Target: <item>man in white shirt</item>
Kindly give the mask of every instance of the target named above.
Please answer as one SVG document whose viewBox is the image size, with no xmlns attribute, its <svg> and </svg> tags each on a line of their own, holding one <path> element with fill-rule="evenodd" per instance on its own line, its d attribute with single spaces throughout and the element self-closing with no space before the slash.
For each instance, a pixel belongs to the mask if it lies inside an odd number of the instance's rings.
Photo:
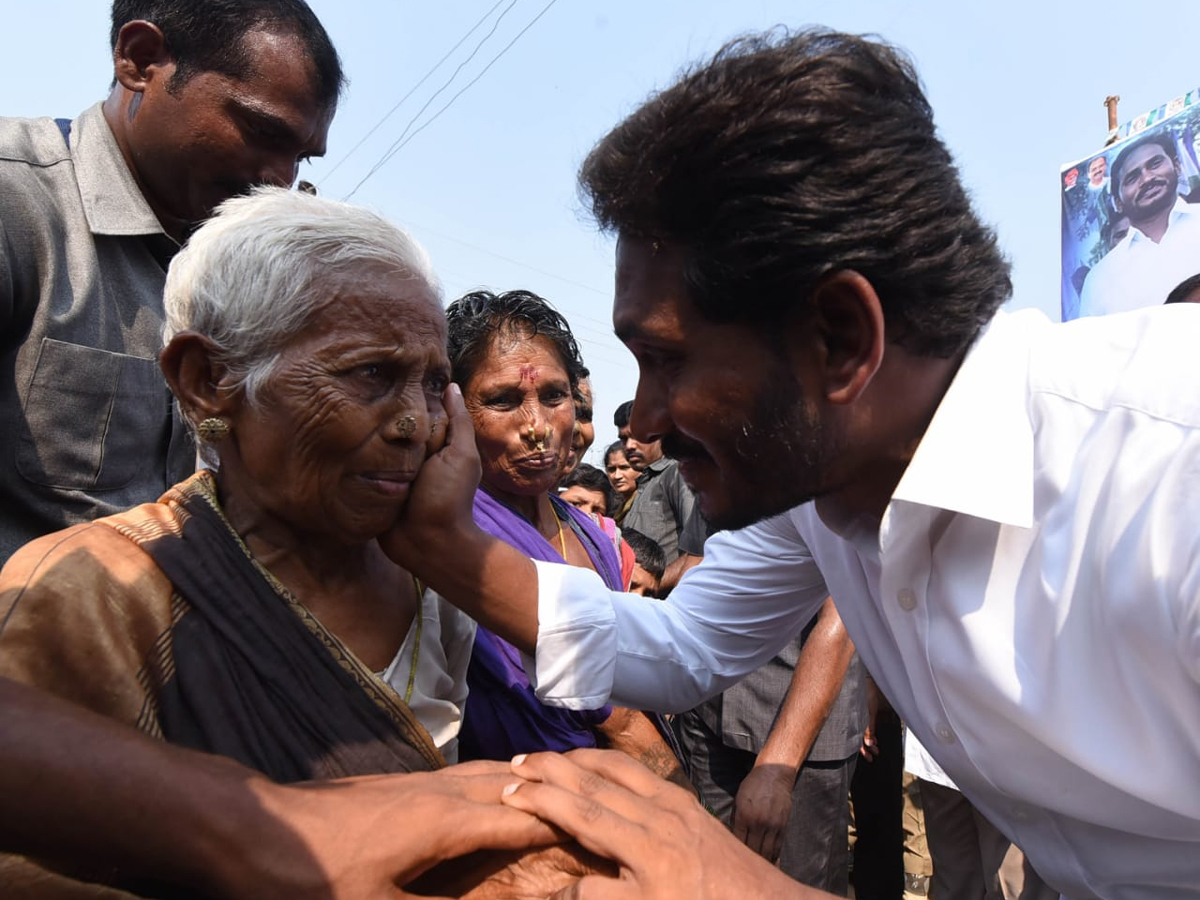
<svg viewBox="0 0 1200 900">
<path fill-rule="evenodd" d="M 1127 217 L 1131 226 L 1126 234 L 1088 273 L 1081 292 L 1080 315 L 1098 315 L 1161 304 L 1172 288 L 1183 279 L 1200 272 L 1200 204 L 1188 204 L 1177 194 L 1180 174 L 1174 141 L 1168 131 L 1135 140 L 1118 154 L 1112 167 L 1111 194 L 1117 217 Z"/>
<path fill-rule="evenodd" d="M 618 234 L 614 325 L 641 367 L 631 430 L 677 459 L 705 517 L 722 529 L 665 604 L 609 592 L 585 569 L 536 565 L 478 533 L 448 481 L 467 495 L 478 475 L 467 417 L 453 391 L 446 398 L 455 423 L 448 447 L 424 468 L 397 530 L 381 540 L 390 552 L 483 623 L 537 656 L 530 673 L 544 701 L 587 708 L 609 700 L 640 708 L 684 710 L 769 660 L 831 594 L 864 662 L 898 712 L 968 798 L 1026 852 L 1046 881 L 1071 897 L 1113 900 L 1194 895 L 1200 878 L 1200 391 L 1192 355 L 1200 336 L 1200 309 L 1184 304 L 1056 326 L 1035 311 L 998 315 L 1011 284 L 994 236 L 974 215 L 910 63 L 894 49 L 856 37 L 818 31 L 737 41 L 634 112 L 593 150 L 580 175 L 600 224 Z M 546 817 L 620 865 L 622 878 L 583 896 L 687 898 L 809 896 L 721 832 L 693 802 L 607 754 L 522 758 L 505 802 Z"/>
</svg>

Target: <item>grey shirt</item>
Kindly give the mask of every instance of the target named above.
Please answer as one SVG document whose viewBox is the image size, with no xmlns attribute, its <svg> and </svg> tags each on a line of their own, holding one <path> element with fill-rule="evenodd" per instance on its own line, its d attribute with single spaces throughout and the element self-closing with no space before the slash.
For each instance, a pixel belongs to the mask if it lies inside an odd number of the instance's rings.
<svg viewBox="0 0 1200 900">
<path fill-rule="evenodd" d="M 155 359 L 162 339 L 164 270 L 179 246 L 165 234 L 139 189 L 97 104 L 71 123 L 69 146 L 54 120 L 0 118 L 0 543 L 0 563 L 29 539 L 153 499 L 194 469 L 194 451 L 172 409 L 171 398 Z"/>
<path fill-rule="evenodd" d="M 683 480 L 675 461 L 663 457 L 648 465 L 638 478 L 638 491 L 622 526 L 639 532 L 656 541 L 663 550 L 665 562 L 669 564 L 677 559 L 681 552 L 678 543 L 683 527 L 691 517 L 695 503 L 694 496 Z"/>
<path fill-rule="evenodd" d="M 696 712 L 710 729 L 720 736 L 725 745 L 757 754 L 761 751 L 775 724 L 787 694 L 802 647 L 817 621 L 815 617 L 806 627 L 804 632 L 784 648 L 780 654 L 727 690 L 697 707 Z M 834 703 L 806 758 L 810 762 L 834 762 L 854 756 L 859 750 L 863 733 L 868 722 L 864 667 L 855 652 Z"/>
<path fill-rule="evenodd" d="M 814 615 L 801 633 L 774 658 L 736 684 L 695 708 L 696 713 L 712 732 L 720 736 L 724 745 L 757 754 L 761 751 L 774 726 L 787 695 L 801 651 L 818 620 Z M 837 697 L 806 758 L 809 762 L 835 762 L 854 756 L 859 750 L 863 733 L 868 723 L 866 699 L 866 672 L 856 651 L 852 657 Z M 686 524 L 679 541 L 682 551 L 698 556 L 704 556 L 704 543 L 714 532 L 697 509 Z"/>
</svg>

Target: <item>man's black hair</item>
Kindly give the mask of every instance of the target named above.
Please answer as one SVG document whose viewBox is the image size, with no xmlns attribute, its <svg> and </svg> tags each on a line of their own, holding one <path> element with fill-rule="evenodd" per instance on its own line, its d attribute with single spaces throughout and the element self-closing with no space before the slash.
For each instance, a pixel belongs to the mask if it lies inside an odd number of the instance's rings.
<svg viewBox="0 0 1200 900">
<path fill-rule="evenodd" d="M 1011 292 L 1009 269 L 992 232 L 975 216 L 950 154 L 936 134 L 931 110 L 910 60 L 897 49 L 877 41 L 818 29 L 792 34 L 779 30 L 727 43 L 710 62 L 685 74 L 675 85 L 655 95 L 598 143 L 581 167 L 581 189 L 600 227 L 626 237 L 677 245 L 684 251 L 684 277 L 691 301 L 710 321 L 744 321 L 768 328 L 807 308 L 812 289 L 824 275 L 840 270 L 856 270 L 872 284 L 881 301 L 889 339 L 917 353 L 948 358 L 966 347 Z"/>
<path fill-rule="evenodd" d="M 190 78 L 202 72 L 211 71 L 239 79 L 247 78 L 252 72 L 243 37 L 252 31 L 263 30 L 296 36 L 301 42 L 312 65 L 317 96 L 326 107 L 335 106 L 345 84 L 341 61 L 325 29 L 304 0 L 114 0 L 111 13 L 110 46 L 115 48 L 121 28 L 128 22 L 142 20 L 152 23 L 163 33 L 168 51 L 176 63 L 176 70 L 168 86 L 172 90 L 182 87 Z"/>
<path fill-rule="evenodd" d="M 621 528 L 621 538 L 626 541 L 634 552 L 637 564 L 657 579 L 661 579 L 665 569 L 665 556 L 660 545 L 652 539 L 640 532 L 629 528 Z"/>
<path fill-rule="evenodd" d="M 633 401 L 629 400 L 624 402 L 618 406 L 614 412 L 614 418 L 613 416 L 614 425 L 618 430 L 627 426 L 630 420 L 633 405 Z"/>
<path fill-rule="evenodd" d="M 485 290 L 479 290 L 467 294 L 451 303 L 446 312 L 448 327 L 448 352 L 454 382 L 464 388 L 492 347 L 493 338 L 498 335 L 518 336 L 524 338 L 545 337 L 554 347 L 567 374 L 573 392 L 586 371 L 577 343 L 565 318 L 543 298 L 527 290 L 515 290 L 498 294 Z"/>
<path fill-rule="evenodd" d="M 1168 295 L 1165 301 L 1168 304 L 1173 303 L 1186 302 L 1190 294 L 1200 291 L 1200 273 L 1185 279 L 1173 288 Z"/>
<path fill-rule="evenodd" d="M 616 500 L 615 493 L 605 472 L 587 463 L 580 463 L 576 468 L 562 478 L 557 486 L 559 491 L 575 486 L 579 486 L 589 491 L 601 493 L 605 499 L 605 505 L 606 515 L 611 515 Z"/>
</svg>

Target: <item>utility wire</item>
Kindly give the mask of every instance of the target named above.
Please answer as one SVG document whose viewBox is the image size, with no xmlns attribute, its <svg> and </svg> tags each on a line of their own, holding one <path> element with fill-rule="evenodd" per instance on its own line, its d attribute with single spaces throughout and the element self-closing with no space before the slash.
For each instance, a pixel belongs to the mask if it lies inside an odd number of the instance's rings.
<svg viewBox="0 0 1200 900">
<path fill-rule="evenodd" d="M 422 115 L 440 94 L 444 92 L 455 80 L 462 71 L 475 57 L 496 32 L 500 24 L 510 11 L 515 7 L 517 0 L 511 0 L 500 13 L 489 30 L 478 42 L 464 60 L 459 63 L 446 81 L 430 96 L 405 125 L 397 139 L 390 144 L 381 157 L 343 200 L 349 200 L 363 183 L 382 167 L 395 151 Z"/>
<path fill-rule="evenodd" d="M 464 93 L 480 80 L 501 57 L 538 21 L 545 15 L 558 0 L 550 0 L 534 18 L 523 28 L 517 34 L 476 76 L 454 95 L 450 99 L 440 110 L 418 128 L 406 137 L 402 136 L 364 177 L 344 199 L 348 201 L 369 178 L 392 158 L 418 134 L 434 122 Z M 419 116 L 429 104 L 416 114 Z M 504 12 L 511 8 L 511 4 Z"/>
<path fill-rule="evenodd" d="M 498 0 L 450 49 L 367 133 L 345 154 L 338 161 L 334 166 L 322 175 L 322 180 L 328 179 L 335 172 L 395 113 L 404 102 L 412 96 L 483 23 L 505 0 Z"/>
</svg>

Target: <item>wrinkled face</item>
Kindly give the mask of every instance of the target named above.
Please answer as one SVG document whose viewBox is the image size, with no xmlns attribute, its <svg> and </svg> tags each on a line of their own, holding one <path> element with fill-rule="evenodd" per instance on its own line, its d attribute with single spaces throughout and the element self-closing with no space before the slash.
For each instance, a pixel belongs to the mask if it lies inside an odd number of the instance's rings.
<svg viewBox="0 0 1200 900">
<path fill-rule="evenodd" d="M 200 72 L 168 91 L 168 77 L 155 80 L 134 100 L 135 108 L 128 130 L 133 167 L 145 197 L 160 220 L 195 225 L 206 219 L 218 204 L 257 185 L 291 186 L 301 160 L 324 154 L 326 137 L 335 110 L 319 103 L 315 96 L 312 70 L 302 43 L 293 36 L 253 30 L 242 39 L 252 64 L 249 76 L 243 80 L 215 72 Z"/>
<path fill-rule="evenodd" d="M 1179 172 L 1175 164 L 1163 149 L 1157 143 L 1150 143 L 1135 149 L 1121 162 L 1119 174 L 1119 183 L 1112 186 L 1114 197 L 1118 198 L 1117 208 L 1135 224 L 1145 221 L 1171 208 L 1175 203 Z"/>
<path fill-rule="evenodd" d="M 445 318 L 437 299 L 424 282 L 394 270 L 366 269 L 329 287 L 329 300 L 282 352 L 274 372 L 252 404 L 243 399 L 232 417 L 232 434 L 254 494 L 250 500 L 295 532 L 318 533 L 340 542 L 359 544 L 390 528 L 406 500 L 412 482 L 427 456 L 445 439 L 445 416 L 440 397 L 449 380 Z"/>
<path fill-rule="evenodd" d="M 549 491 L 555 485 L 567 456 L 574 425 L 574 411 L 569 376 L 559 355 L 548 338 L 498 333 L 469 381 L 462 387 L 465 404 L 472 418 L 482 466 L 482 484 L 495 496 L 533 497 Z"/>
<path fill-rule="evenodd" d="M 828 481 L 829 464 L 838 454 L 839 441 L 820 421 L 815 405 L 805 397 L 795 362 L 772 336 L 745 324 L 711 322 L 687 298 L 680 250 L 670 247 L 655 248 L 648 242 L 622 238 L 618 244 L 614 328 L 639 363 L 639 381 L 630 424 L 634 438 L 647 441 L 661 439 L 663 452 L 680 462 L 680 471 L 710 523 L 720 529 L 739 528 L 823 494 L 833 487 Z"/>
<path fill-rule="evenodd" d="M 575 423 L 566 463 L 562 475 L 567 474 L 575 469 L 595 440 L 595 431 L 593 421 L 593 397 L 589 378 L 583 378 L 577 385 L 578 396 L 575 401 Z"/>
<path fill-rule="evenodd" d="M 583 486 L 577 484 L 560 491 L 558 495 L 561 499 L 588 514 L 599 517 L 607 516 L 607 498 L 602 492 L 590 490 Z"/>
<path fill-rule="evenodd" d="M 605 464 L 605 470 L 615 491 L 626 499 L 637 490 L 637 473 L 629 463 L 624 453 L 614 451 L 608 455 Z"/>
</svg>

